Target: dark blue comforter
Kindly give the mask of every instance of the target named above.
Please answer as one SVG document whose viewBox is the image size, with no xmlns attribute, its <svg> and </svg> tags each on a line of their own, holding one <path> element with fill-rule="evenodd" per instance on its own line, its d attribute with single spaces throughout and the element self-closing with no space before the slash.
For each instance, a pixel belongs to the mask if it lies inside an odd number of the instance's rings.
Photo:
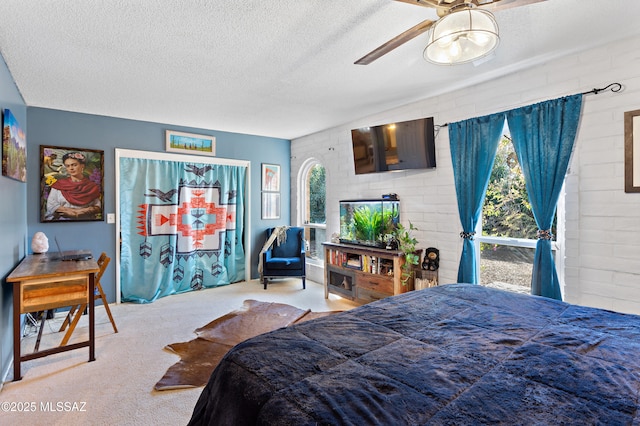
<svg viewBox="0 0 640 426">
<path fill-rule="evenodd" d="M 270 332 L 245 341 L 229 352 L 213 373 L 194 409 L 190 425 L 238 425 L 253 424 L 286 425 L 418 425 L 427 424 L 442 425 L 503 424 L 531 425 L 590 424 L 613 425 L 640 424 L 638 395 L 640 388 L 640 317 L 573 305 L 545 298 L 515 294 L 473 285 L 451 284 L 395 296 L 348 311 Z"/>
</svg>

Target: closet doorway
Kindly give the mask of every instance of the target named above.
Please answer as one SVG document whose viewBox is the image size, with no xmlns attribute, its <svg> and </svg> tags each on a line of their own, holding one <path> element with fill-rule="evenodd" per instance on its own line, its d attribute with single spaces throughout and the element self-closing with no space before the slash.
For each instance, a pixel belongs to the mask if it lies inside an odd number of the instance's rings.
<svg viewBox="0 0 640 426">
<path fill-rule="evenodd" d="M 148 303 L 167 295 L 244 281 L 250 273 L 250 210 L 248 206 L 251 170 L 249 161 L 120 149 L 116 149 L 116 251 L 116 302 Z"/>
</svg>

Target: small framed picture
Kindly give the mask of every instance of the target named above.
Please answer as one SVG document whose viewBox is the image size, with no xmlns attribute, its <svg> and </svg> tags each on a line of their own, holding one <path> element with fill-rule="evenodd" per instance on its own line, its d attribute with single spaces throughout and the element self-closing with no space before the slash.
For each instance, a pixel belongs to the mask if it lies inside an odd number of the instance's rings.
<svg viewBox="0 0 640 426">
<path fill-rule="evenodd" d="M 9 109 L 4 109 L 2 145 L 2 175 L 22 182 L 26 182 L 27 178 L 26 174 L 27 150 L 25 134 Z"/>
<path fill-rule="evenodd" d="M 280 219 L 280 193 L 274 192 L 262 192 L 262 219 Z"/>
<path fill-rule="evenodd" d="M 630 193 L 635 193 L 640 192 L 640 110 L 629 111 L 624 113 L 625 139 L 625 192 Z"/>
<path fill-rule="evenodd" d="M 40 222 L 97 221 L 104 221 L 104 190 L 103 186 L 104 178 L 104 151 L 81 148 L 72 148 L 40 145 L 41 173 Z"/>
<path fill-rule="evenodd" d="M 267 191 L 280 192 L 280 165 L 270 164 L 262 163 L 262 190 Z"/>
<path fill-rule="evenodd" d="M 215 156 L 216 152 L 216 140 L 214 136 L 202 135 L 166 130 L 166 151 L 187 154 L 193 154 Z"/>
</svg>

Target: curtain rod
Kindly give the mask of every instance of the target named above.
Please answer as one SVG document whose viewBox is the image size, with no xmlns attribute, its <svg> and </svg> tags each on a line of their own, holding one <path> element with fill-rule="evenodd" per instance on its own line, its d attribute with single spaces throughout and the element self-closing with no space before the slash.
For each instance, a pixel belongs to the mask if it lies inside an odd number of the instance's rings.
<svg viewBox="0 0 640 426">
<path fill-rule="evenodd" d="M 593 94 L 598 94 L 603 91 L 609 90 L 613 92 L 617 92 L 621 91 L 623 87 L 620 83 L 615 82 L 610 84 L 603 88 L 595 88 L 591 91 L 583 92 L 582 95 Z"/>
<path fill-rule="evenodd" d="M 622 91 L 623 87 L 620 83 L 614 82 L 602 88 L 595 88 L 589 91 L 580 93 L 583 95 L 594 94 L 598 94 L 601 92 L 609 90 L 616 93 Z M 439 128 L 448 126 L 448 123 L 446 123 L 441 125 L 437 125 L 435 126 Z"/>
</svg>

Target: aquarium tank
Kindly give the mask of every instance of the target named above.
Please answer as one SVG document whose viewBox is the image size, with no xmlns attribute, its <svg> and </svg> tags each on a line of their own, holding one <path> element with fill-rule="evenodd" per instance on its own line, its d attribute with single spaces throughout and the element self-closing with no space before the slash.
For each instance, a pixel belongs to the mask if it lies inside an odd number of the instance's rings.
<svg viewBox="0 0 640 426">
<path fill-rule="evenodd" d="M 383 199 L 340 200 L 340 242 L 345 243 L 385 248 L 385 235 L 392 234 L 396 226 L 399 222 L 399 199 Z"/>
</svg>

